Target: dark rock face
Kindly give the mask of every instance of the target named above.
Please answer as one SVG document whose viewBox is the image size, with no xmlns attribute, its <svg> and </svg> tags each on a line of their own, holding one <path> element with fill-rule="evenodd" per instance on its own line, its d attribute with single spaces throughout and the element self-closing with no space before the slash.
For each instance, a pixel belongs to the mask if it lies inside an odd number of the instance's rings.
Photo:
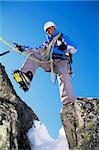
<svg viewBox="0 0 99 150">
<path fill-rule="evenodd" d="M 66 105 L 62 108 L 61 115 L 63 126 L 65 130 L 65 134 L 66 133 L 70 148 L 70 150 L 99 150 L 99 99 L 89 98 L 78 98 L 74 105 Z"/>
<path fill-rule="evenodd" d="M 39 120 L 37 116 L 34 113 L 20 98 L 16 93 L 6 73 L 4 68 L 0 62 L 0 150 L 30 150 L 30 144 L 26 132 L 31 128 L 33 124 L 33 120 Z M 61 113 L 62 122 L 68 141 L 70 149 L 71 150 L 99 150 L 99 99 L 89 98 L 78 98 L 75 102 L 75 104 L 70 105 L 70 104 L 63 106 Z"/>
<path fill-rule="evenodd" d="M 34 113 L 18 96 L 13 88 L 13 87 L 5 71 L 4 65 L 3 67 L 1 63 L 0 65 L 0 150 L 29 150 L 31 149 L 30 146 L 29 140 L 28 140 L 26 132 L 31 128 L 33 124 L 33 120 L 39 120 L 37 116 Z"/>
<path fill-rule="evenodd" d="M 8 150 L 16 149 L 14 150 L 18 149 L 17 134 L 17 123 L 18 123 L 17 119 L 18 115 L 17 117 L 17 112 L 14 105 L 9 100 L 0 98 L 0 150 L 6 150 L 10 149 Z"/>
</svg>

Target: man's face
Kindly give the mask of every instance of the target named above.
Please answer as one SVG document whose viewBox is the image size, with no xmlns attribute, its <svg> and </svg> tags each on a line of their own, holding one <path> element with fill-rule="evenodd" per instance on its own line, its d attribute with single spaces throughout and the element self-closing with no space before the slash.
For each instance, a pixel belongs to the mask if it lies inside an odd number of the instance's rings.
<svg viewBox="0 0 99 150">
<path fill-rule="evenodd" d="M 48 35 L 52 36 L 54 32 L 55 28 L 56 27 L 53 26 L 49 27 L 46 31 Z"/>
</svg>

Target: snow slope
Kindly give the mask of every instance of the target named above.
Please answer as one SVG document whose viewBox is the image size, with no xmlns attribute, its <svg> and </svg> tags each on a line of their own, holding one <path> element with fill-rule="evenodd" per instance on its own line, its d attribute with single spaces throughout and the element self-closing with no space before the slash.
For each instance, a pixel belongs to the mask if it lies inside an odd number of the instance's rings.
<svg viewBox="0 0 99 150">
<path fill-rule="evenodd" d="M 30 130 L 28 131 L 27 135 L 30 141 L 31 147 L 32 150 L 69 150 L 67 139 L 66 140 L 65 133 L 63 127 L 59 130 L 59 135 L 58 139 L 53 139 L 49 134 L 47 129 L 43 123 L 42 125 L 39 121 L 35 120 L 34 123 L 34 124 Z"/>
</svg>

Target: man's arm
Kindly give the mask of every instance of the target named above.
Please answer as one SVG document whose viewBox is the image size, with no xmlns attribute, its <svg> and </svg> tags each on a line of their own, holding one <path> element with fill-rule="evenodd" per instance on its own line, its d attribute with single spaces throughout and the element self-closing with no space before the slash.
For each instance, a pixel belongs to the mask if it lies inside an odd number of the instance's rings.
<svg viewBox="0 0 99 150">
<path fill-rule="evenodd" d="M 67 51 L 65 52 L 72 54 L 76 53 L 77 51 L 77 47 L 75 43 L 71 40 L 69 36 L 65 35 L 65 37 L 63 34 L 62 39 L 62 40 L 67 46 Z"/>
</svg>

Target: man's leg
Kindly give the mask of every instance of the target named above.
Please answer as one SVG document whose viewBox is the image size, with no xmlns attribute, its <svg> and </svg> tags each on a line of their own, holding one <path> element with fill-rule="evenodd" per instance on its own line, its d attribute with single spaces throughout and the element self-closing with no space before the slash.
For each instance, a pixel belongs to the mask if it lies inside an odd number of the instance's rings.
<svg viewBox="0 0 99 150">
<path fill-rule="evenodd" d="M 37 68 L 39 64 L 39 63 L 31 59 L 30 60 L 30 56 L 32 58 L 34 58 L 34 56 L 32 52 L 30 52 L 30 53 L 25 61 L 21 67 L 21 71 L 26 74 L 28 74 L 28 72 L 31 72 L 33 76 L 34 75 Z"/>
<path fill-rule="evenodd" d="M 13 75 L 15 79 L 17 82 L 18 83 L 20 84 L 21 88 L 25 91 L 27 91 L 29 89 L 30 83 L 35 73 L 35 72 L 39 65 L 39 62 L 34 60 L 38 60 L 42 57 L 41 56 L 38 48 L 38 50 L 33 49 L 29 49 L 28 52 L 28 56 L 26 60 L 23 64 L 20 70 L 16 70 Z"/>
<path fill-rule="evenodd" d="M 23 64 L 20 70 L 18 70 L 19 75 L 21 76 L 21 73 L 23 78 L 24 78 L 24 81 L 23 81 L 25 85 L 24 86 L 25 88 L 26 86 L 26 91 L 27 91 L 33 76 L 34 76 L 36 69 L 39 67 L 43 68 L 45 71 L 50 72 L 50 66 L 48 62 L 44 62 L 43 59 L 42 53 L 44 52 L 45 48 L 40 48 L 36 49 L 29 49 L 28 52 L 29 54 L 26 60 Z M 18 83 L 21 85 L 21 83 L 23 84 L 22 82 Z M 32 59 L 28 58 L 31 57 Z M 35 60 L 33 60 L 34 57 Z M 27 82 L 27 83 L 25 82 L 26 80 Z M 20 86 L 22 87 L 24 85 Z M 23 91 L 25 89 L 24 87 Z M 17 74 L 17 71 L 16 72 Z"/>
<path fill-rule="evenodd" d="M 60 93 L 61 100 L 63 104 L 68 104 L 66 103 L 74 102 L 76 98 L 75 97 L 73 89 L 71 82 L 71 78 L 69 73 L 70 69 L 69 71 L 69 65 L 67 60 L 65 61 L 61 61 L 57 64 L 56 69 L 58 71 L 58 75 L 56 76 L 58 76 L 58 80 Z"/>
</svg>

